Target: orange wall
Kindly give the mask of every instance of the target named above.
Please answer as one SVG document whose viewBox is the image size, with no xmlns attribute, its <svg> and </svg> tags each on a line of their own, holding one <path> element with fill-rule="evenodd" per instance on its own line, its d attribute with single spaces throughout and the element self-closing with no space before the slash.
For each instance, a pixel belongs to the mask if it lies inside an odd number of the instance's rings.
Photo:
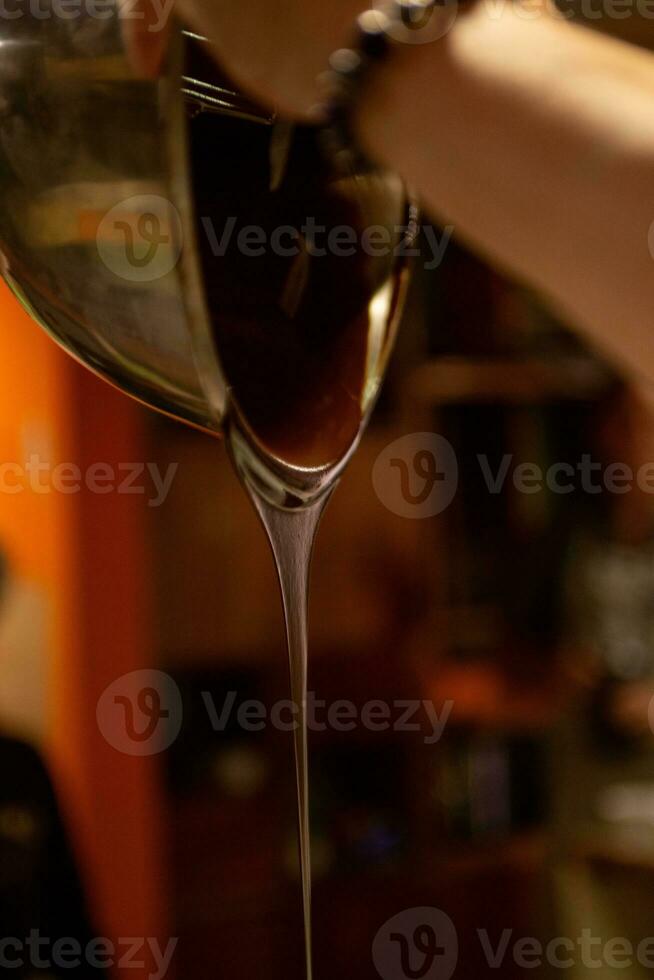
<svg viewBox="0 0 654 980">
<path fill-rule="evenodd" d="M 153 665 L 145 505 L 141 496 L 39 493 L 28 487 L 19 493 L 0 492 L 0 542 L 7 550 L 17 575 L 44 590 L 48 605 L 48 710 L 46 746 L 81 860 L 99 932 L 109 937 L 161 936 L 165 930 L 166 896 L 162 796 L 157 760 L 123 756 L 105 742 L 97 728 L 96 703 L 105 686 L 125 672 Z M 147 460 L 144 411 L 78 366 L 38 329 L 4 286 L 0 286 L 0 463 L 22 462 L 33 452 L 55 464 L 66 461 L 84 467 L 96 462 Z M 124 974 L 135 980 L 141 972 L 131 969 Z"/>
</svg>

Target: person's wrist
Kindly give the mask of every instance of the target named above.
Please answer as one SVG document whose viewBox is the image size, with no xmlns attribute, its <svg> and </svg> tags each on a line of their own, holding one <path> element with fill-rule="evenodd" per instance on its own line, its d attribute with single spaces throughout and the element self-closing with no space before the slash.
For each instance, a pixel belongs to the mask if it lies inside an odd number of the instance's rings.
<svg viewBox="0 0 654 980">
<path fill-rule="evenodd" d="M 435 103 L 439 97 L 439 77 L 444 85 L 448 84 L 448 32 L 438 38 L 423 44 L 395 43 L 389 57 L 367 79 L 354 113 L 352 122 L 356 138 L 363 152 L 374 161 L 396 168 L 401 168 L 403 148 L 408 144 L 414 144 L 417 137 L 416 120 L 428 113 L 432 115 Z"/>
<path fill-rule="evenodd" d="M 246 5 L 219 2 L 215 0 L 176 0 L 177 8 L 185 22 L 193 29 L 210 39 L 212 48 L 217 61 L 236 86 L 252 97 L 291 118 L 301 119 L 309 115 L 319 96 L 319 77 L 324 71 L 332 52 L 350 41 L 356 18 L 366 6 L 366 0 L 279 0 L 271 7 L 262 0 L 254 0 Z"/>
<path fill-rule="evenodd" d="M 451 6 L 447 0 L 440 12 L 441 20 L 433 25 L 431 38 L 425 43 L 396 43 L 385 63 L 371 73 L 361 94 L 353 120 L 357 141 L 367 156 L 412 178 L 417 164 L 421 174 L 430 168 L 424 154 L 433 152 L 434 134 L 440 122 L 445 126 L 444 146 L 452 123 L 463 125 L 460 95 L 474 74 L 479 51 L 495 43 L 493 18 L 488 16 L 488 9 L 483 0 L 454 0 Z M 507 17 L 515 16 L 507 10 Z"/>
<path fill-rule="evenodd" d="M 281 113 L 293 117 L 312 120 L 316 107 L 323 95 L 320 85 L 320 80 L 329 64 L 329 60 L 334 51 L 349 46 L 353 39 L 357 17 L 369 6 L 369 0 L 332 0 L 326 3 L 319 0 L 307 0 L 301 7 L 296 23 L 288 28 L 295 39 L 293 51 L 279 59 L 277 76 L 272 81 L 272 91 L 277 92 L 276 104 Z"/>
<path fill-rule="evenodd" d="M 369 0 L 331 0 L 327 3 L 311 1 L 303 6 L 302 22 L 300 33 L 306 40 L 306 52 L 302 60 L 302 69 L 296 72 L 296 77 L 289 85 L 296 108 L 302 115 L 311 117 L 323 96 L 320 81 L 328 66 L 332 54 L 339 49 L 349 47 L 354 37 L 357 18 L 369 5 Z"/>
</svg>

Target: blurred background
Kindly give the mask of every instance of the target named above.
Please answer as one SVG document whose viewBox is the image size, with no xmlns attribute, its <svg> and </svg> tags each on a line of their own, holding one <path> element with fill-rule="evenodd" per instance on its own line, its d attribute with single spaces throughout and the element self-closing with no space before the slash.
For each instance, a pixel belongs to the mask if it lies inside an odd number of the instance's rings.
<svg viewBox="0 0 654 980">
<path fill-rule="evenodd" d="M 458 978 L 494 976 L 476 936 L 485 928 L 496 948 L 506 928 L 516 937 L 624 937 L 636 945 L 651 934 L 654 885 L 654 742 L 649 701 L 654 694 L 654 504 L 651 492 L 591 493 L 576 480 L 573 493 L 517 492 L 510 475 L 499 493 L 489 494 L 478 456 L 497 474 L 503 462 L 577 466 L 586 455 L 604 467 L 654 464 L 654 410 L 643 393 L 626 386 L 528 291 L 469 253 L 454 233 L 439 269 L 418 272 L 389 379 L 368 433 L 327 513 L 315 556 L 312 591 L 310 689 L 327 702 L 417 699 L 452 708 L 440 740 L 430 742 L 422 731 L 311 732 L 316 979 L 368 980 L 378 976 L 370 953 L 374 937 L 387 919 L 408 908 L 435 906 L 451 916 L 459 936 Z M 176 474 L 164 503 L 153 508 L 150 495 L 7 489 L 0 496 L 0 909 L 3 936 L 42 935 L 180 938 L 168 976 L 291 979 L 303 975 L 291 736 L 272 727 L 249 733 L 233 722 L 215 732 L 206 704 L 255 699 L 270 707 L 288 695 L 287 665 L 276 581 L 265 538 L 218 442 L 148 413 L 84 372 L 47 340 L 3 288 L 0 300 L 0 462 L 120 466 L 145 461 Z M 459 488 L 450 507 L 424 521 L 398 516 L 374 493 L 371 474 L 379 454 L 394 440 L 413 432 L 437 432 L 451 443 L 459 465 Z M 117 751 L 102 734 L 95 713 L 104 690 L 124 674 L 147 668 L 162 670 L 175 681 L 183 705 L 181 731 L 164 753 L 136 756 Z M 644 44 L 652 22 L 636 16 L 599 25 L 587 4 L 581 18 Z M 502 978 L 548 974 L 505 960 Z M 114 967 L 113 976 L 152 976 L 147 956 L 142 966 Z M 566 975 L 584 977 L 590 968 L 577 962 Z M 597 980 L 614 971 L 605 964 L 591 970 Z"/>
</svg>

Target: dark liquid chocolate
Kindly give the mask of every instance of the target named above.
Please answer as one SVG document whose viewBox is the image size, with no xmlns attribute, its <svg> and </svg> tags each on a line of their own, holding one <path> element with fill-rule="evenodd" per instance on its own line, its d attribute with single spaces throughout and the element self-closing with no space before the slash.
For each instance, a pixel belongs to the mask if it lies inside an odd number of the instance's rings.
<svg viewBox="0 0 654 980">
<path fill-rule="evenodd" d="M 275 160 L 273 127 L 203 113 L 191 123 L 197 215 L 201 225 L 201 255 L 214 334 L 224 373 L 242 417 L 264 451 L 300 467 L 318 467 L 334 462 L 346 453 L 360 429 L 366 370 L 371 290 L 370 270 L 359 247 L 342 243 L 361 234 L 362 215 L 346 194 L 346 182 L 329 181 L 312 132 L 295 132 L 287 159 Z M 286 149 L 282 144 L 276 152 L 282 158 Z"/>
</svg>

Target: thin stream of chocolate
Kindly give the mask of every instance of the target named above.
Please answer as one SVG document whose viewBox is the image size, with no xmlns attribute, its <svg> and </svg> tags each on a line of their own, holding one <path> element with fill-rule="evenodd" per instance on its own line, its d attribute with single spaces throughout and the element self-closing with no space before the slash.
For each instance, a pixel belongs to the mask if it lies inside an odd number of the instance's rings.
<svg viewBox="0 0 654 980">
<path fill-rule="evenodd" d="M 308 623 L 308 597 L 311 557 L 319 523 L 330 494 L 326 493 L 309 507 L 295 510 L 282 510 L 272 505 L 250 486 L 249 491 L 266 530 L 274 555 L 283 601 L 288 647 L 292 699 L 298 710 L 298 725 L 294 732 L 295 748 L 300 862 L 307 980 L 312 980 L 311 875 L 310 822 L 307 729 Z"/>
</svg>

